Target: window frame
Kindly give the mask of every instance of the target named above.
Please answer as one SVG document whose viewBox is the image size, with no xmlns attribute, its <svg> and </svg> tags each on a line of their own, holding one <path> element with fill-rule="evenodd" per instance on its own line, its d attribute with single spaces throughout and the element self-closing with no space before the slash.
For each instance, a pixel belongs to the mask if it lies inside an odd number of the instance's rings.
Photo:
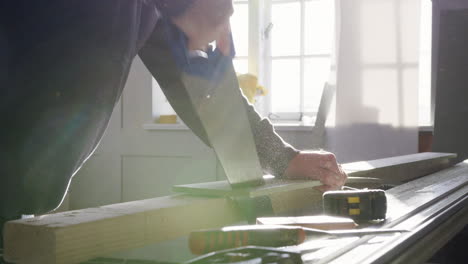
<svg viewBox="0 0 468 264">
<path fill-rule="evenodd" d="M 305 28 L 306 19 L 305 14 L 306 10 L 305 6 L 306 2 L 323 1 L 325 0 L 234 0 L 233 4 L 248 4 L 249 17 L 248 40 L 248 56 L 236 57 L 236 59 L 247 59 L 248 67 L 248 72 L 257 75 L 260 81 L 269 91 L 266 96 L 255 103 L 256 108 L 265 116 L 269 117 L 273 121 L 301 121 L 303 116 L 309 116 L 315 118 L 317 111 L 305 111 L 305 87 L 304 83 L 305 69 L 305 60 L 312 58 L 331 58 L 331 52 L 323 53 L 306 54 L 305 49 Z M 271 47 L 271 39 L 270 34 L 272 25 L 272 6 L 275 4 L 282 4 L 285 3 L 299 3 L 300 7 L 300 46 L 298 55 L 272 56 Z M 281 59 L 295 59 L 299 60 L 299 102 L 300 104 L 298 112 L 275 112 L 272 108 L 272 82 L 272 65 L 274 60 L 279 60 Z"/>
<path fill-rule="evenodd" d="M 264 97 L 259 98 L 255 104 L 256 109 L 264 116 L 269 118 L 274 122 L 300 122 L 304 116 L 311 117 L 306 120 L 314 120 L 318 111 L 308 112 L 304 111 L 304 93 L 305 89 L 304 84 L 304 76 L 305 72 L 304 61 L 309 58 L 330 57 L 332 56 L 331 52 L 327 53 L 305 54 L 305 2 L 324 1 L 323 0 L 233 0 L 234 4 L 248 4 L 248 55 L 235 58 L 247 60 L 247 72 L 257 75 L 260 83 L 264 85 L 269 90 L 268 94 Z M 271 57 L 271 39 L 269 35 L 271 28 L 271 8 L 273 3 L 293 3 L 298 1 L 301 7 L 300 32 L 300 55 L 282 56 Z M 287 58 L 299 59 L 300 79 L 300 103 L 299 112 L 276 112 L 272 111 L 272 93 L 271 88 L 272 62 L 276 59 L 289 59 Z M 418 121 L 419 126 L 427 129 L 433 127 L 434 121 L 435 97 L 433 79 L 431 74 L 430 101 L 430 124 L 422 123 Z M 434 42 L 432 41 L 429 53 L 433 53 Z M 154 105 L 153 106 L 153 117 L 156 116 Z M 336 1 L 334 0 L 326 0 L 325 1 Z"/>
<path fill-rule="evenodd" d="M 241 57 L 248 60 L 248 72 L 257 75 L 262 83 L 270 92 L 255 104 L 256 108 L 265 116 L 270 118 L 273 122 L 294 121 L 301 121 L 303 116 L 311 116 L 314 120 L 317 112 L 304 112 L 304 89 L 304 76 L 305 72 L 304 61 L 308 58 L 327 57 L 331 58 L 332 54 L 328 53 L 305 54 L 305 2 L 322 1 L 322 0 L 234 0 L 233 3 L 239 3 L 248 4 L 249 14 L 249 19 L 248 56 Z M 269 34 L 272 16 L 272 5 L 278 3 L 293 3 L 299 1 L 301 10 L 300 27 L 300 55 L 286 56 L 279 56 L 273 57 L 271 54 L 271 38 Z M 299 112 L 274 112 L 272 108 L 272 92 L 271 88 L 272 62 L 276 59 L 286 59 L 288 58 L 299 58 L 300 80 L 300 103 Z M 418 122 L 421 127 L 432 127 L 434 120 L 434 90 L 431 86 L 430 93 L 430 126 L 424 123 L 420 119 Z"/>
</svg>

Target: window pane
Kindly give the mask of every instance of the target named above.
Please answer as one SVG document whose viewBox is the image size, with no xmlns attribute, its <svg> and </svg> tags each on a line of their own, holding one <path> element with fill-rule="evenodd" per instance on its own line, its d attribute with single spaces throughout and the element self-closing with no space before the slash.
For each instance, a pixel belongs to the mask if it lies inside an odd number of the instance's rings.
<svg viewBox="0 0 468 264">
<path fill-rule="evenodd" d="M 272 19 L 273 27 L 271 33 L 271 52 L 272 56 L 299 55 L 300 51 L 300 2 L 294 2 L 292 3 L 280 3 L 272 5 Z"/>
<path fill-rule="evenodd" d="M 175 114 L 175 112 L 165 96 L 156 80 L 153 77 L 152 82 L 152 115 L 154 120 L 156 121 L 159 117 L 161 115 L 171 115 Z"/>
<path fill-rule="evenodd" d="M 334 1 L 328 0 L 321 0 L 317 1 L 306 1 L 305 6 L 305 54 L 321 54 L 325 53 L 327 54 L 331 52 L 334 34 Z"/>
<path fill-rule="evenodd" d="M 249 20 L 248 19 L 248 4 L 244 3 L 238 3 L 234 5 L 234 13 L 231 19 L 231 26 L 234 42 L 237 57 L 238 56 L 248 56 L 248 31 L 249 33 L 248 24 Z"/>
<path fill-rule="evenodd" d="M 238 74 L 241 74 L 248 73 L 248 60 L 246 59 L 234 59 L 233 62 L 235 70 Z"/>
<path fill-rule="evenodd" d="M 326 57 L 320 57 L 316 58 L 309 58 L 305 59 L 304 64 L 304 112 L 317 112 L 319 105 L 324 85 L 328 79 L 330 72 L 330 58 Z"/>
<path fill-rule="evenodd" d="M 432 126 L 431 115 L 431 35 L 432 13 L 431 11 L 432 5 L 430 0 L 425 0 L 421 2 L 421 12 L 420 53 L 419 76 L 419 126 Z"/>
<path fill-rule="evenodd" d="M 300 65 L 298 59 L 278 59 L 272 61 L 271 84 L 272 88 L 271 95 L 271 100 L 272 112 L 276 113 L 281 112 L 300 112 Z"/>
</svg>

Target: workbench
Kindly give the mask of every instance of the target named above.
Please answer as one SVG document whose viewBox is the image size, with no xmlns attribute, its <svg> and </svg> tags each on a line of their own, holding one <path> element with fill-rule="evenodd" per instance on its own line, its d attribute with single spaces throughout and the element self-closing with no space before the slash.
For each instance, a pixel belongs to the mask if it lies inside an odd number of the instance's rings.
<svg viewBox="0 0 468 264">
<path fill-rule="evenodd" d="M 388 205 L 387 220 L 380 227 L 406 229 L 410 232 L 387 235 L 373 235 L 316 241 L 312 239 L 300 245 L 287 249 L 301 251 L 305 263 L 410 263 L 422 263 L 429 258 L 468 223 L 468 208 L 467 203 L 468 185 L 468 160 L 451 167 L 450 160 L 455 155 L 440 153 L 424 153 L 371 161 L 343 164 L 351 179 L 358 176 L 371 179 L 368 184 L 359 180 L 350 180 L 350 185 L 358 187 L 370 186 L 375 187 L 377 183 L 392 184 L 397 186 L 387 191 Z M 232 197 L 226 196 L 205 197 L 185 194 L 176 194 L 170 196 L 54 214 L 28 219 L 8 222 L 5 228 L 5 256 L 7 260 L 17 263 L 91 263 L 159 263 L 157 254 L 144 257 L 147 262 L 142 262 L 104 258 L 95 258 L 132 249 L 137 249 L 176 239 L 183 240 L 190 231 L 205 228 L 215 228 L 234 224 L 245 223 L 246 218 L 243 211 Z M 260 192 L 265 195 L 265 189 L 271 189 L 267 196 L 275 215 L 316 213 L 321 194 L 311 188 L 319 184 L 308 182 L 284 182 L 284 189 L 276 183 L 273 188 L 265 188 Z M 134 259 L 140 258 L 133 254 Z"/>
</svg>

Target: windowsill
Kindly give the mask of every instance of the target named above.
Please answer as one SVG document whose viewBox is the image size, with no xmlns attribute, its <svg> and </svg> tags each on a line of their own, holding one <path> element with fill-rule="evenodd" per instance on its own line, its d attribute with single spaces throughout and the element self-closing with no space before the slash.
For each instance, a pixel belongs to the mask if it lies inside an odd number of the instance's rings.
<svg viewBox="0 0 468 264">
<path fill-rule="evenodd" d="M 275 122 L 273 123 L 275 130 L 280 131 L 310 131 L 313 129 L 313 125 L 308 125 L 310 124 L 305 125 L 299 122 L 289 121 L 287 122 L 284 121 L 280 122 Z M 144 130 L 155 131 L 178 131 L 191 130 L 184 124 L 165 124 L 151 123 L 147 123 L 142 125 Z"/>
<path fill-rule="evenodd" d="M 310 131 L 315 127 L 311 124 L 303 124 L 297 121 L 276 121 L 272 122 L 275 130 L 280 131 Z M 174 131 L 178 131 L 191 130 L 184 124 L 179 123 L 177 124 L 165 124 L 151 123 L 143 124 L 143 129 L 148 130 L 163 130 L 168 131 L 172 130 Z M 420 126 L 419 129 L 420 132 L 433 132 L 434 129 L 433 126 Z"/>
<path fill-rule="evenodd" d="M 309 131 L 313 129 L 315 125 L 309 124 L 302 124 L 301 122 L 297 121 L 274 121 L 272 122 L 275 128 L 275 130 L 282 131 Z M 435 127 L 431 126 L 419 126 L 418 130 L 420 131 L 418 132 L 433 132 Z"/>
<path fill-rule="evenodd" d="M 419 126 L 419 132 L 432 132 L 434 131 L 434 127 L 432 126 Z"/>
<path fill-rule="evenodd" d="M 145 123 L 147 124 L 143 124 L 143 129 L 148 130 L 153 130 L 176 131 L 180 131 L 189 130 L 189 128 L 184 124 L 176 123 L 178 124 L 168 124 L 150 123 Z"/>
<path fill-rule="evenodd" d="M 296 121 L 274 121 L 272 122 L 275 129 L 275 130 L 280 131 L 310 131 L 312 130 L 314 126 L 311 124 L 303 124 L 302 122 Z"/>
</svg>

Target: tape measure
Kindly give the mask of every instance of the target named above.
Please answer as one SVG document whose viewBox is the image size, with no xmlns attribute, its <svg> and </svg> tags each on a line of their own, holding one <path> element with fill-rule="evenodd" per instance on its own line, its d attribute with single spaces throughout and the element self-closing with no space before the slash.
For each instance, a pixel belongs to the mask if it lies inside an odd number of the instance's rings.
<svg viewBox="0 0 468 264">
<path fill-rule="evenodd" d="M 385 220 L 387 208 L 387 201 L 385 191 L 378 189 L 366 189 L 362 190 L 352 190 L 330 191 L 323 193 L 323 205 L 324 213 L 328 215 L 349 217 L 350 218 L 357 222 L 361 222 L 381 220 Z"/>
</svg>

